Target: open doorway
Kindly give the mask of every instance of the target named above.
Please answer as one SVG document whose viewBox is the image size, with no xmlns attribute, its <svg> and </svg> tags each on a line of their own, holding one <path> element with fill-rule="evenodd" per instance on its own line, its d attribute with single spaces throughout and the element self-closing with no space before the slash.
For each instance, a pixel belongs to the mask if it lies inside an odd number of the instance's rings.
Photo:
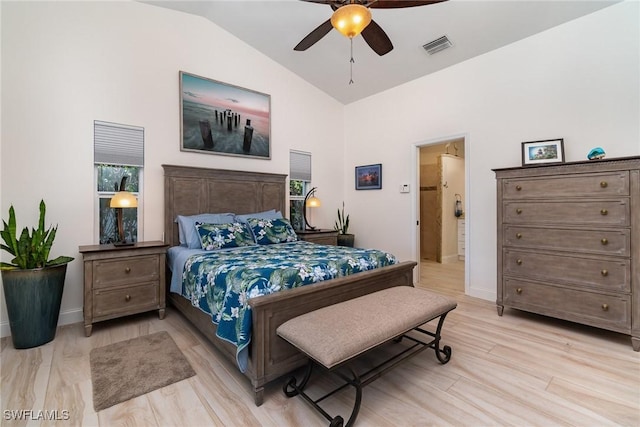
<svg viewBox="0 0 640 427">
<path fill-rule="evenodd" d="M 465 292 L 465 247 L 466 243 L 465 204 L 465 137 L 456 137 L 418 146 L 418 172 L 417 176 L 419 192 L 417 206 L 418 229 L 417 234 L 417 249 L 419 264 L 419 283 L 425 287 L 436 287 L 458 292 Z"/>
</svg>

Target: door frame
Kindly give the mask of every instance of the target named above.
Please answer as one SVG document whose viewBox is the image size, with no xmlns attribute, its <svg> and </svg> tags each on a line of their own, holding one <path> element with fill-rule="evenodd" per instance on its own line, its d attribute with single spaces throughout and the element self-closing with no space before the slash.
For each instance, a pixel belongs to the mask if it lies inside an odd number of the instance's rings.
<svg viewBox="0 0 640 427">
<path fill-rule="evenodd" d="M 470 269 L 470 260 L 469 256 L 470 248 L 470 225 L 471 221 L 469 198 L 470 180 L 469 182 L 470 157 L 469 146 L 470 138 L 468 133 L 457 134 L 420 141 L 413 144 L 412 163 L 412 179 L 415 190 L 412 200 L 411 219 L 414 226 L 412 227 L 413 247 L 413 260 L 418 264 L 414 270 L 414 283 L 419 283 L 421 271 L 420 264 L 421 260 L 420 255 L 420 223 L 419 225 L 420 214 L 420 148 L 426 146 L 444 144 L 453 140 L 462 139 L 464 148 L 465 192 L 464 202 L 465 220 L 465 275 L 464 284 L 465 294 L 469 295 Z"/>
</svg>

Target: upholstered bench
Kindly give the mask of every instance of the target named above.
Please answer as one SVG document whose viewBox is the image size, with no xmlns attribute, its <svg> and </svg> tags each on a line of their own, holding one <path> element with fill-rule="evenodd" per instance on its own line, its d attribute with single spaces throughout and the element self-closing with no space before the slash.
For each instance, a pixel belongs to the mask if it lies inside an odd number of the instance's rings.
<svg viewBox="0 0 640 427">
<path fill-rule="evenodd" d="M 331 422 L 330 426 L 342 426 L 344 421 L 341 416 L 331 417 L 319 406 L 319 402 L 342 389 L 348 384 L 356 389 L 355 405 L 346 426 L 353 426 L 360 407 L 362 388 L 402 361 L 428 348 L 433 348 L 439 361 L 444 364 L 451 358 L 451 348 L 447 346 L 440 348 L 441 331 L 445 316 L 458 305 L 453 299 L 425 290 L 407 286 L 397 286 L 313 311 L 289 320 L 277 328 L 277 334 L 309 357 L 309 364 L 299 385 L 295 377 L 290 378 L 283 388 L 286 395 L 290 397 L 300 395 Z M 366 352 L 392 340 L 399 341 L 405 337 L 413 343 L 409 346 L 400 346 L 401 352 L 365 373 L 357 374 L 349 366 L 349 362 Z M 310 377 L 314 363 L 336 374 L 344 380 L 345 384 L 315 400 L 305 393 L 304 389 Z M 439 317 L 436 332 L 427 331 L 419 326 Z M 415 336 L 430 336 L 430 340 L 419 339 Z M 349 371 L 352 378 L 343 374 L 344 369 Z"/>
</svg>

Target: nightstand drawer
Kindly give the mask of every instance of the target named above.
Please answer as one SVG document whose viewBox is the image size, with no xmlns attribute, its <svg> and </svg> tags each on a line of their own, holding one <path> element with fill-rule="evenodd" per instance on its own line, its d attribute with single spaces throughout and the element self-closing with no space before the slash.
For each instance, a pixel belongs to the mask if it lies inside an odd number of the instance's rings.
<svg viewBox="0 0 640 427">
<path fill-rule="evenodd" d="M 94 308 L 94 321 L 99 320 L 103 317 L 114 317 L 123 314 L 132 314 L 159 308 L 159 284 L 156 282 L 142 284 L 138 286 L 131 286 L 124 288 L 118 288 L 95 290 L 93 300 Z"/>
<path fill-rule="evenodd" d="M 135 256 L 127 258 L 99 261 L 95 261 L 94 268 L 94 288 L 98 288 L 122 285 L 125 284 L 146 282 L 158 280 L 158 275 L 160 267 L 158 264 L 158 256 L 153 255 L 149 256 Z"/>
</svg>

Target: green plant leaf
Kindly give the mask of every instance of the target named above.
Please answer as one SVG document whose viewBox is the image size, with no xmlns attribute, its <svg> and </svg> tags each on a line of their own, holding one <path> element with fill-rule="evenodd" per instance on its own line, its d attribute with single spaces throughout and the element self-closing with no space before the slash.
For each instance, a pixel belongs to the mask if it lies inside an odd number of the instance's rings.
<svg viewBox="0 0 640 427">
<path fill-rule="evenodd" d="M 53 260 L 48 260 L 52 246 L 56 236 L 57 230 L 57 226 L 50 226 L 49 229 L 45 229 L 46 205 L 42 199 L 39 206 L 39 214 L 38 228 L 32 228 L 30 235 L 29 228 L 25 227 L 22 231 L 18 240 L 16 234 L 17 230 L 14 206 L 11 206 L 9 210 L 9 219 L 8 223 L 3 220 L 3 230 L 0 231 L 0 236 L 5 243 L 0 245 L 0 249 L 4 250 L 15 257 L 11 260 L 11 264 L 2 262 L 0 264 L 0 269 L 4 270 L 13 269 L 26 269 L 41 268 L 50 265 L 57 265 L 67 263 L 73 260 L 73 257 L 60 256 Z"/>
</svg>

